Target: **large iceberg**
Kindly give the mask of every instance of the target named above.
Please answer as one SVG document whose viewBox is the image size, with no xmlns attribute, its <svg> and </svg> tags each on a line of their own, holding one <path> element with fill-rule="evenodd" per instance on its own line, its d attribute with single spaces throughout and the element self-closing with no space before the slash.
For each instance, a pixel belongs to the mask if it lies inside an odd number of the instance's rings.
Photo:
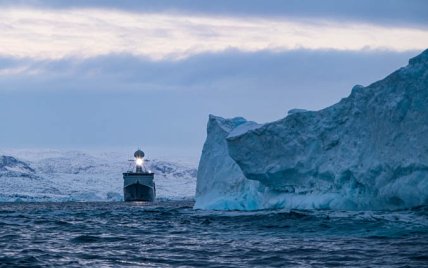
<svg viewBox="0 0 428 268">
<path fill-rule="evenodd" d="M 399 209 L 428 204 L 428 49 L 418 56 L 409 60 L 409 65 L 396 71 L 385 78 L 366 87 L 355 85 L 350 96 L 331 106 L 319 111 L 292 110 L 286 118 L 259 126 L 242 118 L 227 119 L 211 116 L 208 123 L 208 133 L 201 158 L 197 177 L 196 208 L 205 209 L 240 209 L 245 210 L 279 208 L 364 210 L 369 209 Z"/>
</svg>

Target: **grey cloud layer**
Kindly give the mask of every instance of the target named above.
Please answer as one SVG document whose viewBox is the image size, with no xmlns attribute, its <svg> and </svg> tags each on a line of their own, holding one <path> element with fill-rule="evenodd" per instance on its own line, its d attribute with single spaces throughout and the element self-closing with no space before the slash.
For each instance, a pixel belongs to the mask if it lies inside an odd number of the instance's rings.
<svg viewBox="0 0 428 268">
<path fill-rule="evenodd" d="M 337 81 L 354 76 L 355 82 L 366 83 L 371 81 L 379 75 L 380 71 L 387 72 L 392 64 L 399 59 L 405 60 L 418 52 L 397 53 L 385 51 L 373 51 L 341 52 L 330 50 L 320 50 L 316 51 L 300 50 L 284 53 L 277 53 L 269 51 L 264 51 L 253 53 L 246 53 L 235 50 L 229 50 L 221 53 L 210 53 L 197 55 L 180 61 L 173 60 L 153 61 L 149 59 L 123 54 L 110 55 L 91 58 L 85 60 L 73 58 L 58 60 L 42 60 L 7 58 L 0 58 L 0 74 L 7 70 L 20 70 L 15 73 L 0 76 L 0 81 L 17 81 L 26 78 L 23 82 L 33 79 L 37 81 L 50 81 L 56 79 L 69 79 L 75 81 L 62 87 L 70 89 L 90 89 L 86 83 L 79 84 L 78 81 L 97 81 L 97 87 L 91 89 L 108 89 L 117 90 L 116 86 L 123 88 L 143 90 L 160 90 L 181 88 L 192 89 L 210 89 L 221 88 L 222 83 L 234 81 L 233 83 L 245 83 L 250 79 L 261 82 L 257 87 L 273 83 L 279 87 L 284 84 L 298 88 L 307 83 L 313 83 L 317 80 Z M 18 89 L 31 90 L 31 86 L 23 86 Z M 111 81 L 116 83 L 103 83 L 103 81 Z M 307 80 L 309 73 L 311 80 Z"/>
<path fill-rule="evenodd" d="M 428 1 L 420 0 L 328 0 L 321 1 L 315 0 L 290 0 L 286 1 L 280 0 L 236 0 L 232 1 L 226 0 L 209 1 L 191 0 L 181 0 L 177 1 L 161 0 L 124 0 L 120 1 L 112 0 L 71 0 L 67 1 L 45 0 L 32 0 L 28 1 L 18 0 L 0 0 L 0 5 L 7 6 L 34 6 L 48 8 L 73 8 L 78 7 L 101 8 L 111 8 L 135 11 L 152 12 L 169 12 L 209 14 L 221 15 L 252 16 L 277 16 L 281 17 L 285 16 L 302 17 L 318 17 L 330 19 L 367 21 L 372 23 L 406 25 L 412 24 L 426 27 L 428 23 L 428 17 L 425 12 L 428 10 Z"/>
<path fill-rule="evenodd" d="M 0 75 L 0 120 L 2 127 L 0 134 L 0 146 L 72 146 L 115 146 L 140 144 L 141 140 L 154 146 L 183 146 L 187 150 L 199 151 L 204 140 L 207 115 L 212 113 L 228 117 L 240 115 L 262 122 L 275 120 L 282 117 L 292 108 L 319 109 L 335 102 L 349 93 L 353 85 L 358 83 L 365 85 L 381 78 L 395 69 L 406 64 L 407 60 L 419 52 L 394 53 L 382 51 L 372 52 L 302 51 L 283 53 L 261 52 L 255 53 L 229 52 L 198 55 L 181 61 L 152 61 L 127 55 L 112 55 L 85 60 L 69 59 L 54 61 L 38 61 L 0 58 L 0 72 L 10 69 L 22 70 L 14 74 Z M 130 124 L 137 135 L 124 131 Z M 28 136 L 28 129 L 32 129 L 32 134 Z"/>
</svg>

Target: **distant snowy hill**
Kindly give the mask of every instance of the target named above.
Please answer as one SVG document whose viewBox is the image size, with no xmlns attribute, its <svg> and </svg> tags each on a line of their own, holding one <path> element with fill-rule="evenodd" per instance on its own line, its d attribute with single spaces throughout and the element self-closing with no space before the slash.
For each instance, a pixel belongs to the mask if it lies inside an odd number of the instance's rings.
<svg viewBox="0 0 428 268">
<path fill-rule="evenodd" d="M 36 174 L 34 169 L 30 167 L 28 163 L 21 161 L 20 161 L 15 158 L 11 156 L 0 156 L 0 177 L 18 177 L 37 178 Z"/>
<path fill-rule="evenodd" d="M 411 59 L 408 65 L 394 72 L 385 78 L 366 87 L 355 85 L 350 96 L 331 106 L 318 111 L 292 110 L 286 118 L 259 126 L 242 118 L 225 119 L 210 115 L 207 137 L 198 170 L 198 177 L 195 207 L 205 209 L 238 209 L 247 210 L 277 208 L 328 209 L 364 210 L 369 209 L 400 209 L 424 205 L 428 205 L 428 50 Z"/>
<path fill-rule="evenodd" d="M 128 155 L 120 153 L 96 153 L 77 151 L 33 150 L 23 151 L 0 152 L 0 201 L 91 201 L 122 200 L 123 196 L 122 190 L 123 184 L 122 173 L 128 171 L 131 167 Z M 155 181 L 157 188 L 157 196 L 161 199 L 188 199 L 194 196 L 196 180 L 196 163 L 153 159 L 146 163 L 148 169 L 155 173 Z"/>
</svg>

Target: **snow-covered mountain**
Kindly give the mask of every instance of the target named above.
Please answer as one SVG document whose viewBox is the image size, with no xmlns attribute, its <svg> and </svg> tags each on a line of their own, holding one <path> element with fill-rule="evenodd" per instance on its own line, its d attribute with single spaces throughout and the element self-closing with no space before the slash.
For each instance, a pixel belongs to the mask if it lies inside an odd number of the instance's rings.
<svg viewBox="0 0 428 268">
<path fill-rule="evenodd" d="M 34 169 L 30 167 L 28 163 L 19 160 L 11 156 L 6 156 L 2 155 L 1 157 L 0 155 L 0 177 L 18 177 L 37 178 L 36 174 Z"/>
<path fill-rule="evenodd" d="M 355 85 L 349 97 L 342 99 L 339 103 L 319 111 L 294 110 L 284 119 L 262 125 L 248 122 L 240 117 L 228 120 L 211 116 L 208 125 L 208 134 L 199 166 L 195 207 L 206 209 L 245 209 L 284 208 L 378 209 L 388 209 L 405 208 L 428 204 L 428 50 L 427 50 L 409 61 L 409 65 L 396 71 L 385 78 L 366 87 Z"/>
<path fill-rule="evenodd" d="M 89 201 L 122 200 L 123 196 L 123 184 L 122 173 L 132 169 L 128 154 L 119 153 L 108 153 L 73 151 L 41 150 L 20 150 L 22 151 L 0 152 L 0 201 Z M 161 199 L 188 199 L 194 197 L 197 171 L 193 162 L 189 161 L 173 161 L 152 159 L 145 164 L 148 169 L 155 173 L 155 180 L 157 188 L 157 196 Z"/>
</svg>

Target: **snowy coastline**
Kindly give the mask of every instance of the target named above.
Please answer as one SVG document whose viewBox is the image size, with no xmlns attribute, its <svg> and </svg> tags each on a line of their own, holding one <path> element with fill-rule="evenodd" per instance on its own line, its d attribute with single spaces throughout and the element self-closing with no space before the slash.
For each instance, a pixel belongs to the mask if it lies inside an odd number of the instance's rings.
<svg viewBox="0 0 428 268">
<path fill-rule="evenodd" d="M 130 168 L 129 155 L 125 153 L 113 152 L 103 152 L 105 153 L 83 151 L 45 150 L 10 150 L 0 152 L 0 179 L 2 186 L 0 190 L 0 201 L 6 202 L 27 201 L 119 201 L 123 199 L 122 186 L 123 188 L 122 172 L 126 172 Z M 188 160 L 181 161 L 176 159 L 172 161 L 163 159 L 151 159 L 147 164 L 147 168 L 151 170 L 156 174 L 157 194 L 160 199 L 193 199 L 196 181 L 196 164 Z"/>
</svg>

